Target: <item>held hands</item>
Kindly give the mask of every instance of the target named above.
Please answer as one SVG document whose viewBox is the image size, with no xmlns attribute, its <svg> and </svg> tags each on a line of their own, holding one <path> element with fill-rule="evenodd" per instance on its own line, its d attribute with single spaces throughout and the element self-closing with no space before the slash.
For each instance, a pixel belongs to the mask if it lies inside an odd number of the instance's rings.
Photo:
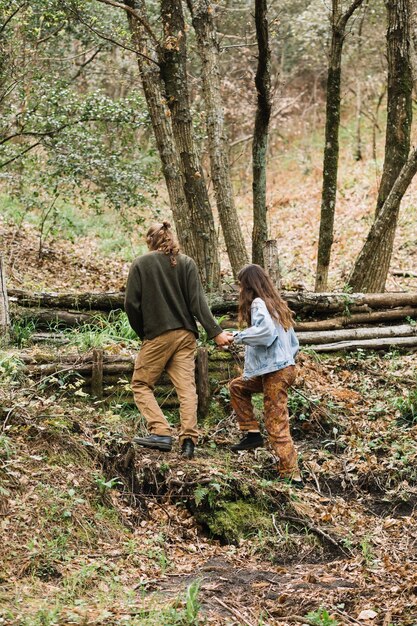
<svg viewBox="0 0 417 626">
<path fill-rule="evenodd" d="M 233 333 L 228 331 L 224 331 L 222 332 L 213 338 L 218 347 L 225 349 L 233 342 Z"/>
</svg>

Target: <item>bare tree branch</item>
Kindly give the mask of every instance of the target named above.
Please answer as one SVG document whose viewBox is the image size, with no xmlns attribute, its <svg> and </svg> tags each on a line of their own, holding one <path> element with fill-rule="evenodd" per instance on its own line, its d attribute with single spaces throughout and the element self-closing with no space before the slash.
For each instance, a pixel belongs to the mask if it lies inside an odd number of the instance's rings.
<svg viewBox="0 0 417 626">
<path fill-rule="evenodd" d="M 23 2 L 22 4 L 18 6 L 14 12 L 7 17 L 5 22 L 1 25 L 0 30 L 0 34 L 2 34 L 7 26 L 10 22 L 17 14 L 23 7 L 27 6 L 27 2 Z"/>
<path fill-rule="evenodd" d="M 94 28 L 92 25 L 82 18 L 80 14 L 74 11 L 73 12 L 79 21 L 90 30 L 99 37 L 104 40 L 125 50 L 132 52 L 159 67 L 159 63 L 152 58 L 142 53 L 136 48 L 128 46 L 101 32 Z M 96 1 L 102 1 L 98 0 Z"/>
<path fill-rule="evenodd" d="M 0 169 L 7 166 L 8 165 L 17 160 L 23 156 L 28 152 L 41 144 L 41 141 L 35 142 L 37 143 L 32 144 L 20 153 L 16 155 L 8 160 L 2 163 L 0 163 Z"/>
<path fill-rule="evenodd" d="M 342 16 L 341 14 L 340 22 L 343 27 L 346 27 L 346 25 L 350 18 L 356 10 L 358 8 L 363 4 L 364 0 L 354 0 L 350 6 L 347 10 Z"/>
<path fill-rule="evenodd" d="M 103 49 L 103 46 L 99 46 L 94 52 L 85 62 L 80 64 L 79 67 L 78 71 L 71 77 L 71 81 L 73 81 L 77 79 L 81 74 L 86 66 L 90 64 Z"/>
<path fill-rule="evenodd" d="M 40 62 L 41 61 L 58 61 L 65 62 L 69 61 L 74 60 L 83 56 L 94 50 L 97 50 L 97 48 L 102 49 L 101 47 L 95 46 L 93 47 L 78 53 L 75 55 L 68 57 L 39 57 Z"/>
<path fill-rule="evenodd" d="M 132 16 L 140 22 L 148 34 L 155 44 L 159 46 L 159 41 L 148 21 L 139 13 L 134 9 L 128 5 L 121 2 L 117 2 L 116 0 L 96 0 L 99 2 L 116 8 L 120 8 L 131 14 Z"/>
</svg>

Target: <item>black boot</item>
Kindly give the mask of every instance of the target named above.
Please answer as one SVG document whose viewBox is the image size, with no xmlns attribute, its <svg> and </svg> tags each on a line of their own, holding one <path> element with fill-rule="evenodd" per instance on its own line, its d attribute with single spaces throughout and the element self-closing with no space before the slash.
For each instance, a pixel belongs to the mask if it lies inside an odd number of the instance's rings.
<svg viewBox="0 0 417 626">
<path fill-rule="evenodd" d="M 156 449 L 163 451 L 170 451 L 172 447 L 172 436 L 163 436 L 154 434 L 144 437 L 134 437 L 133 442 L 141 446 Z"/>
<path fill-rule="evenodd" d="M 242 439 L 237 443 L 230 447 L 233 452 L 237 452 L 243 450 L 248 450 L 253 449 L 264 446 L 264 442 L 262 436 L 259 432 L 247 432 Z"/>
<path fill-rule="evenodd" d="M 181 456 L 184 458 L 188 459 L 192 459 L 194 456 L 194 452 L 195 446 L 191 438 L 187 438 L 183 440 L 181 448 Z"/>
</svg>

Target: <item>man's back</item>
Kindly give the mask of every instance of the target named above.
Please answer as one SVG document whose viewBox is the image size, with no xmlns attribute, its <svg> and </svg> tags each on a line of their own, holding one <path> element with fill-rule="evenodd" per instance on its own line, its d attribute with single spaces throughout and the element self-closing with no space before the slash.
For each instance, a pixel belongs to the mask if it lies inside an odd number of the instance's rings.
<svg viewBox="0 0 417 626">
<path fill-rule="evenodd" d="M 208 332 L 209 336 L 214 336 L 222 331 L 214 321 L 205 299 L 195 262 L 189 257 L 183 254 L 175 255 L 176 265 L 172 265 L 169 256 L 159 251 L 152 251 L 135 259 L 130 270 L 126 291 L 125 308 L 132 326 L 141 338 L 151 339 L 169 330 L 183 328 L 191 331 L 198 337 L 198 331 L 195 318 L 199 320 Z"/>
</svg>

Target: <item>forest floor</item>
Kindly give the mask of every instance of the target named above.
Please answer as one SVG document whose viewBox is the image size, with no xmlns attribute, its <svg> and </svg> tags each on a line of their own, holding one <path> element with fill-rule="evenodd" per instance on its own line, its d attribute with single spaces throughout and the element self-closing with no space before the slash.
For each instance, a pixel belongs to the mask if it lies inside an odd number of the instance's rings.
<svg viewBox="0 0 417 626">
<path fill-rule="evenodd" d="M 64 624 L 136 625 L 209 624 L 283 625 L 301 623 L 323 626 L 342 624 L 415 625 L 417 621 L 417 485 L 416 354 L 393 353 L 323 357 L 301 354 L 297 387 L 310 401 L 294 392 L 290 399 L 293 429 L 307 486 L 301 491 L 276 481 L 275 461 L 267 449 L 233 455 L 227 449 L 238 435 L 224 389 L 213 399 L 194 461 L 182 461 L 176 448 L 167 454 L 131 446 L 131 437 L 143 427 L 134 407 L 116 397 L 106 402 L 91 399 L 66 380 L 57 378 L 36 382 L 22 376 L 10 353 L 2 355 L 0 462 L 0 558 L 1 562 L 0 623 L 25 626 Z M 27 347 L 34 355 L 40 348 Z"/>
<path fill-rule="evenodd" d="M 115 393 L 110 400 L 96 401 L 64 376 L 35 381 L 21 373 L 20 350 L 34 356 L 44 348 L 31 344 L 30 335 L 19 329 L 20 345 L 0 353 L 0 624 L 13 626 L 94 625 L 111 626 L 213 624 L 259 626 L 313 625 L 417 626 L 417 353 L 397 351 L 320 356 L 305 351 L 300 358 L 297 388 L 290 397 L 293 430 L 307 487 L 301 492 L 277 481 L 273 457 L 267 449 L 233 455 L 228 448 L 238 437 L 225 384 L 215 392 L 194 461 L 184 462 L 176 449 L 167 454 L 132 447 L 131 438 L 144 427 L 131 401 Z M 142 250 L 139 229 L 125 248 L 112 245 L 125 236 L 105 223 L 107 252 L 103 251 L 103 239 L 80 230 L 71 239 L 56 232 L 45 239 L 39 258 L 39 228 L 29 220 L 17 227 L 12 212 L 5 211 L 0 221 L 0 235 L 4 244 L 9 285 L 32 290 L 118 290 L 124 287 L 131 257 Z M 312 286 L 318 225 L 318 184 L 306 186 L 301 166 L 288 181 L 288 169 L 276 172 L 269 194 L 271 235 L 279 239 L 285 286 Z M 359 185 L 362 164 L 351 167 L 349 182 L 341 189 L 330 288 L 342 288 L 371 220 L 376 187 Z M 393 270 L 416 270 L 415 210 L 417 195 L 414 189 L 404 201 L 392 265 Z M 417 279 L 390 273 L 389 290 L 415 290 Z M 247 190 L 241 189 L 237 205 L 248 205 Z M 167 413 L 175 426 L 179 418 L 172 412 Z"/>
</svg>

